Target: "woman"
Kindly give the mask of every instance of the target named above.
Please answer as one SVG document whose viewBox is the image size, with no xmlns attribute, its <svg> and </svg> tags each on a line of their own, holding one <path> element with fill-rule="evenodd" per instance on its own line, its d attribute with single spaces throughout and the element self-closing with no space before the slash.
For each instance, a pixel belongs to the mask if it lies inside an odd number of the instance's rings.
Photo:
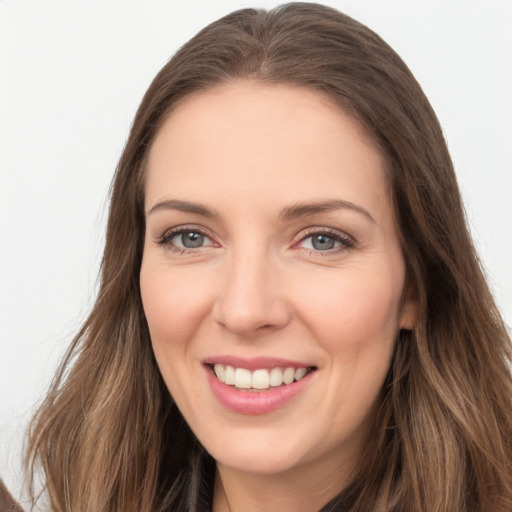
<svg viewBox="0 0 512 512">
<path fill-rule="evenodd" d="M 512 438 L 510 341 L 482 273 L 469 236 L 450 158 L 437 119 L 416 81 L 398 56 L 372 31 L 328 7 L 298 3 L 267 11 L 239 10 L 204 29 L 175 55 L 154 79 L 141 104 L 114 179 L 100 291 L 94 309 L 76 339 L 50 393 L 31 428 L 29 464 L 42 463 L 52 510 L 185 510 L 504 511 L 512 509 Z"/>
</svg>

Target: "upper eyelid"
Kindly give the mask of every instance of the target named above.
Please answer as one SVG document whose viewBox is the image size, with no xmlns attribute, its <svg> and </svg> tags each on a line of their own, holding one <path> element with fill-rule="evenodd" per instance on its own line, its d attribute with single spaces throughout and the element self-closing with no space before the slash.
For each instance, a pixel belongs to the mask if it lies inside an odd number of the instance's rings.
<svg viewBox="0 0 512 512">
<path fill-rule="evenodd" d="M 301 229 L 293 238 L 291 242 L 291 246 L 295 246 L 302 241 L 316 234 L 323 234 L 344 240 L 349 240 L 355 244 L 356 240 L 350 235 L 344 231 L 330 227 L 317 225 Z M 156 237 L 156 242 L 170 241 L 172 237 L 183 232 L 197 232 L 206 237 L 216 244 L 220 244 L 219 237 L 213 234 L 211 230 L 202 226 L 195 224 L 184 224 L 165 229 L 162 234 Z"/>
<path fill-rule="evenodd" d="M 212 236 L 210 231 L 202 227 L 195 225 L 180 225 L 165 229 L 161 235 L 157 235 L 154 240 L 154 243 L 161 246 L 170 245 L 173 238 L 178 235 L 182 233 L 191 232 L 196 232 L 209 239 L 213 243 L 206 246 L 202 246 L 195 249 L 191 248 L 186 249 L 193 252 L 205 247 L 210 247 L 213 245 L 219 245 L 219 243 L 216 238 L 217 237 Z"/>
<path fill-rule="evenodd" d="M 344 231 L 338 229 L 332 228 L 325 226 L 313 226 L 302 230 L 296 235 L 295 239 L 295 243 L 316 234 L 325 234 L 329 235 L 343 239 L 350 239 L 355 243 L 355 238 Z"/>
<path fill-rule="evenodd" d="M 298 235 L 291 247 L 292 249 L 297 250 L 307 251 L 308 254 L 314 254 L 319 256 L 326 257 L 344 254 L 348 251 L 352 250 L 358 246 L 357 241 L 345 232 L 340 230 L 326 227 L 320 227 L 316 226 L 302 231 Z M 308 247 L 300 247 L 304 242 L 315 235 L 325 235 L 335 239 L 339 244 L 339 246 L 324 250 L 320 250 Z"/>
<path fill-rule="evenodd" d="M 197 232 L 210 238 L 214 237 L 213 236 L 210 230 L 198 225 L 190 224 L 183 224 L 185 225 L 180 225 L 173 227 L 165 229 L 162 234 L 159 238 L 165 237 L 167 234 L 171 235 L 178 234 L 184 232 Z"/>
</svg>

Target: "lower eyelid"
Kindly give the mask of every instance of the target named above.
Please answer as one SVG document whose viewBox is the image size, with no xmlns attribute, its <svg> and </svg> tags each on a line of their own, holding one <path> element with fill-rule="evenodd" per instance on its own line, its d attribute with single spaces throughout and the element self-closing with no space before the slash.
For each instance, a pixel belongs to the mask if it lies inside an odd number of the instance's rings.
<svg viewBox="0 0 512 512">
<path fill-rule="evenodd" d="M 191 226 L 180 227 L 169 229 L 160 236 L 158 236 L 153 240 L 157 245 L 164 246 L 175 249 L 178 251 L 194 252 L 200 249 L 216 245 L 215 240 L 204 230 Z M 333 232 L 319 229 L 318 231 L 312 231 L 303 235 L 293 246 L 317 253 L 323 253 L 327 254 L 350 249 L 355 246 L 355 241 L 348 236 L 337 232 Z M 176 244 L 172 240 L 178 236 L 188 233 L 196 233 L 204 237 L 206 244 L 193 248 Z M 335 246 L 329 249 L 317 249 L 312 246 L 312 241 L 309 242 L 310 247 L 304 247 L 303 244 L 314 237 L 320 235 L 334 239 Z"/>
<path fill-rule="evenodd" d="M 153 240 L 158 245 L 173 251 L 183 253 L 193 253 L 198 251 L 201 249 L 214 246 L 215 242 L 212 236 L 208 234 L 205 230 L 192 226 L 183 226 L 166 230 L 162 235 Z M 205 238 L 205 244 L 197 247 L 196 248 L 183 246 L 173 242 L 173 238 L 187 233 L 196 233 Z"/>
</svg>

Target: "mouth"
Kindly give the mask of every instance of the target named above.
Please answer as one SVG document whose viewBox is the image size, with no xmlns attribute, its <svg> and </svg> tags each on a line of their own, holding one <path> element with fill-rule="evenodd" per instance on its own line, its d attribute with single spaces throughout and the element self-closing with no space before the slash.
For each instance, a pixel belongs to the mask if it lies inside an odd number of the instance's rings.
<svg viewBox="0 0 512 512">
<path fill-rule="evenodd" d="M 258 392 L 263 392 L 272 389 L 287 386 L 299 381 L 316 369 L 315 367 L 298 366 L 300 367 L 289 366 L 265 368 L 259 368 L 252 370 L 246 368 L 233 366 L 226 364 L 217 363 L 208 365 L 217 379 L 224 384 L 239 390 Z"/>
<path fill-rule="evenodd" d="M 308 363 L 270 357 L 240 358 L 228 355 L 210 357 L 203 362 L 210 388 L 213 394 L 221 405 L 234 412 L 249 415 L 260 415 L 269 413 L 285 407 L 290 403 L 297 403 L 298 398 L 308 391 L 313 385 L 314 380 L 313 375 L 317 373 L 318 367 L 310 365 Z"/>
</svg>

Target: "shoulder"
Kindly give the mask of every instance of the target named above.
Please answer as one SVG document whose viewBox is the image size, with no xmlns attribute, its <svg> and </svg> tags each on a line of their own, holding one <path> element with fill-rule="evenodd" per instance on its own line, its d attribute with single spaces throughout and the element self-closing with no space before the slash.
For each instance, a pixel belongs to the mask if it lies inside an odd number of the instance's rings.
<svg viewBox="0 0 512 512">
<path fill-rule="evenodd" d="M 23 509 L 21 507 L 14 499 L 10 494 L 2 480 L 0 478 L 0 512 L 23 512 Z"/>
</svg>

